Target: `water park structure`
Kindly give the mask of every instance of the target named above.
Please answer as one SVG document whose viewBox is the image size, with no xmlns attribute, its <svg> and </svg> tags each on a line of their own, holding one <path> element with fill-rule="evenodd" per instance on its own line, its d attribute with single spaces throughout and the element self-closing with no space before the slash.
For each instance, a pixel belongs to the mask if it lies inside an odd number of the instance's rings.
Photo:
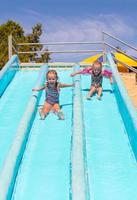
<svg viewBox="0 0 137 200">
<path fill-rule="evenodd" d="M 15 42 L 11 35 L 9 37 L 9 60 L 0 72 L 0 144 L 1 148 L 0 155 L 0 200 L 36 200 L 41 199 L 56 200 L 126 200 L 137 199 L 137 112 L 132 103 L 123 84 L 118 71 L 117 64 L 123 66 L 137 75 L 136 65 L 131 65 L 122 58 L 113 55 L 112 50 L 118 50 L 112 43 L 108 43 L 107 38 L 117 41 L 137 52 L 137 49 L 118 38 L 103 31 L 101 41 L 91 42 L 69 42 L 41 43 L 44 45 L 85 45 L 89 45 L 90 49 L 83 50 L 54 50 L 48 52 L 53 54 L 56 53 L 90 53 L 99 54 L 95 57 L 78 63 L 32 63 L 20 63 L 19 58 L 20 54 L 34 54 L 43 52 L 32 51 L 24 52 L 19 50 L 19 46 L 28 45 L 34 46 L 38 43 L 18 43 L 15 48 Z M 45 94 L 41 92 L 32 92 L 32 88 L 43 85 L 45 81 L 45 75 L 50 68 L 55 68 L 58 72 L 61 82 L 74 82 L 76 87 L 63 90 L 60 95 L 60 103 L 65 115 L 65 120 L 57 120 L 57 116 L 52 113 L 44 120 L 40 120 L 38 109 L 44 102 Z M 112 86 L 107 79 L 103 79 L 103 97 L 100 102 L 95 97 L 90 101 L 84 100 L 90 85 L 90 76 L 83 76 L 77 75 L 72 79 L 70 75 L 72 71 L 76 71 L 87 66 L 91 65 L 94 59 L 102 58 L 103 67 L 111 71 L 113 78 Z M 136 58 L 131 56 L 120 50 L 119 54 L 131 59 L 136 63 Z"/>
</svg>

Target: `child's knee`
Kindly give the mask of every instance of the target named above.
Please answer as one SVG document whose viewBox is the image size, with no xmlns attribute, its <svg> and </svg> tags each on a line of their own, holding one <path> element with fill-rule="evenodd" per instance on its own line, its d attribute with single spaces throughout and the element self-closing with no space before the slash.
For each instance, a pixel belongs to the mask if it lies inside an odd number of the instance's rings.
<svg viewBox="0 0 137 200">
<path fill-rule="evenodd" d="M 55 113 L 58 112 L 60 110 L 60 106 L 57 104 L 55 104 L 52 109 L 54 113 L 55 111 Z"/>
<path fill-rule="evenodd" d="M 96 88 L 93 86 L 91 86 L 90 91 L 95 91 Z"/>
<path fill-rule="evenodd" d="M 45 114 L 50 112 L 51 108 L 52 107 L 47 105 L 43 107 L 43 111 Z"/>
</svg>

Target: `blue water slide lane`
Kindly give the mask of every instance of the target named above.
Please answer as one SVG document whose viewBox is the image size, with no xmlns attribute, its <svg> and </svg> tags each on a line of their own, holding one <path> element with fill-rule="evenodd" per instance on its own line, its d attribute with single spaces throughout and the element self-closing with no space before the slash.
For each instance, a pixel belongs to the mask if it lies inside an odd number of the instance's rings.
<svg viewBox="0 0 137 200">
<path fill-rule="evenodd" d="M 87 158 L 87 168 L 88 172 L 89 188 L 92 199 L 97 200 L 123 200 L 137 199 L 137 195 L 136 191 L 137 185 L 137 166 L 135 157 L 130 143 L 128 137 L 128 131 L 125 125 L 120 111 L 118 106 L 123 106 L 123 102 L 117 102 L 116 95 L 121 95 L 116 93 L 118 92 L 113 88 L 112 88 L 108 80 L 104 78 L 103 83 L 103 93 L 102 100 L 100 101 L 96 99 L 96 95 L 93 96 L 91 102 L 84 99 L 90 87 L 91 81 L 91 76 L 82 76 L 82 90 L 84 106 L 84 119 L 86 140 Z M 113 79 L 116 79 L 115 74 L 113 74 Z M 118 87 L 122 87 L 119 84 Z"/>
<path fill-rule="evenodd" d="M 3 164 L 12 142 L 16 132 L 17 128 L 29 99 L 31 96 L 31 91 L 37 77 L 37 73 L 33 71 L 34 72 L 30 72 L 18 71 L 9 85 L 3 94 L 0 100 L 0 145 L 1 149 L 0 154 L 0 171 L 1 171 Z"/>
<path fill-rule="evenodd" d="M 16 183 L 14 190 L 12 199 L 23 200 L 37 199 L 68 200 L 70 197 L 70 149 L 71 145 L 72 123 L 72 88 L 62 88 L 60 95 L 60 104 L 62 105 L 62 109 L 65 115 L 65 120 L 59 120 L 55 114 L 51 113 L 47 116 L 45 120 L 41 120 L 38 111 L 37 113 L 32 127 L 27 145 L 20 168 L 17 178 Z M 60 81 L 66 83 L 71 83 L 70 71 L 60 71 L 58 72 L 60 79 Z M 40 100 L 39 106 L 43 105 L 45 97 L 44 91 Z"/>
<path fill-rule="evenodd" d="M 15 75 L 17 70 L 19 69 L 19 63 L 18 56 L 16 55 L 12 56 L 11 58 L 2 69 L 0 72 L 0 97 L 1 97 L 3 93 L 9 84 L 12 80 L 14 76 Z"/>
<path fill-rule="evenodd" d="M 15 182 L 16 177 L 18 170 L 27 141 L 29 132 L 31 128 L 36 112 L 36 105 L 38 104 L 41 94 L 41 92 L 34 92 L 28 103 L 28 105 L 26 105 L 26 111 L 24 107 L 25 112 L 20 122 L 17 130 L 15 129 L 14 139 L 6 157 L 4 164 L 0 172 L 0 200 L 11 199 L 12 192 Z M 45 74 L 47 70 L 47 66 L 43 66 L 41 69 L 40 73 L 36 86 L 37 87 L 41 84 L 43 84 L 45 80 Z M 34 75 L 31 71 L 31 74 L 27 74 L 30 72 L 26 72 L 25 79 L 22 80 L 25 81 L 25 85 L 27 84 L 27 80 L 26 76 L 28 75 L 30 82 L 33 83 L 30 88 L 29 93 L 31 93 L 32 88 L 34 85 L 33 78 Z M 25 96 L 27 90 L 23 91 Z M 19 100 L 17 95 L 16 97 L 18 101 Z M 26 96 L 23 100 L 24 102 L 25 100 Z M 24 87 L 24 81 L 23 83 L 22 81 L 23 85 Z M 17 105 L 20 104 L 16 102 Z M 13 83 L 11 82 L 10 86 Z"/>
</svg>

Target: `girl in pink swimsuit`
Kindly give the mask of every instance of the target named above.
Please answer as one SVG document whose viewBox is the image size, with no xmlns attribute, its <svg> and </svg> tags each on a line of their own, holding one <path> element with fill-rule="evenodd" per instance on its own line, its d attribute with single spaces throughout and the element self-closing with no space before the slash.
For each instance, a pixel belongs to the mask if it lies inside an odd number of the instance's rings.
<svg viewBox="0 0 137 200">
<path fill-rule="evenodd" d="M 90 100 L 92 96 L 96 91 L 97 93 L 97 99 L 100 100 L 101 100 L 102 92 L 102 86 L 103 76 L 108 77 L 110 80 L 111 85 L 112 83 L 112 73 L 110 71 L 106 70 L 103 70 L 102 72 L 102 63 L 98 61 L 95 61 L 92 66 L 86 68 L 77 72 L 71 74 L 72 77 L 78 74 L 87 74 L 91 75 L 91 85 L 90 90 L 87 96 L 87 100 Z"/>
</svg>

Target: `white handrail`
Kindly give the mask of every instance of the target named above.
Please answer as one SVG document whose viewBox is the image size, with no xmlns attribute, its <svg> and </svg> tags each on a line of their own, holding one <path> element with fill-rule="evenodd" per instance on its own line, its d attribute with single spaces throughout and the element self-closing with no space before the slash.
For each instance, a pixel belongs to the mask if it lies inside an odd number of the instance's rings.
<svg viewBox="0 0 137 200">
<path fill-rule="evenodd" d="M 116 37 L 111 35 L 111 34 L 105 32 L 101 32 L 106 35 L 107 35 L 116 40 L 127 46 L 136 51 L 137 51 L 137 48 L 136 48 L 125 42 Z"/>
<path fill-rule="evenodd" d="M 106 45 L 119 52 L 128 57 L 137 62 L 137 59 L 131 56 L 130 56 L 121 50 L 116 48 L 116 47 L 113 46 L 107 43 L 105 43 Z"/>
<path fill-rule="evenodd" d="M 132 71 L 136 73 L 137 73 L 137 69 L 134 68 L 123 62 L 115 58 L 113 58 L 115 61 L 120 63 L 121 64 L 125 66 Z"/>
<path fill-rule="evenodd" d="M 42 51 L 30 51 L 22 52 L 18 52 L 18 54 L 28 54 L 43 53 L 85 53 L 98 52 L 102 52 L 102 50 L 70 50 L 66 51 L 68 50 L 64 51 L 66 50 L 62 51 L 46 51 L 40 50 Z"/>
<path fill-rule="evenodd" d="M 19 43 L 16 45 L 20 46 L 31 45 L 29 46 L 38 45 L 66 45 L 81 44 L 102 44 L 102 41 L 98 41 L 94 42 L 88 41 L 90 42 L 86 41 L 88 42 L 54 42 L 40 43 Z"/>
</svg>

